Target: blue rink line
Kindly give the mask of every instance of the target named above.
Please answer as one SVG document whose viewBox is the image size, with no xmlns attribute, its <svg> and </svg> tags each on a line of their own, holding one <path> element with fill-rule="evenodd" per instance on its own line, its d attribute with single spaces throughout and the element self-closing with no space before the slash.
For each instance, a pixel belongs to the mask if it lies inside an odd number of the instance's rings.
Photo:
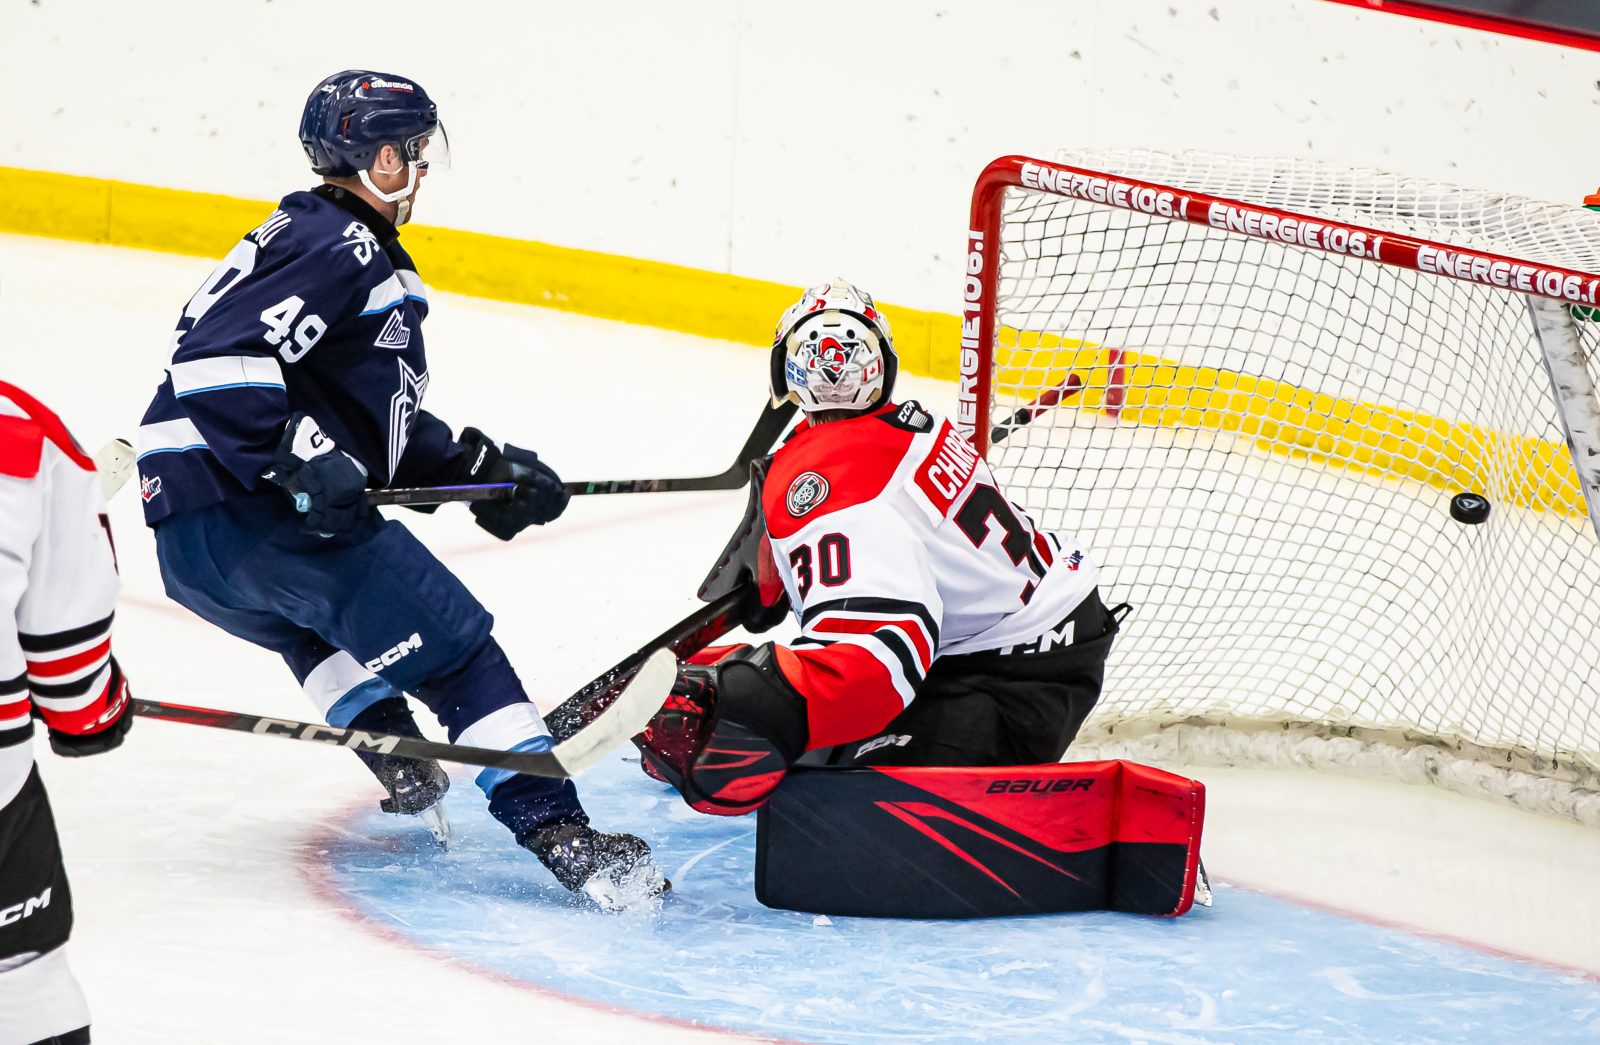
<svg viewBox="0 0 1600 1045">
<path fill-rule="evenodd" d="M 1010 1043 L 1124 1041 L 1172 1042 L 1600 1042 L 1600 983 L 1249 892 L 1219 886 L 1216 907 L 1172 920 L 1106 913 L 955 922 L 830 919 L 763 908 L 753 896 L 754 818 L 700 817 L 621 760 L 585 775 L 579 789 L 597 826 L 644 835 L 676 887 L 659 914 L 607 916 L 578 907 L 484 810 L 476 790 L 459 778 L 447 804 L 459 839 L 455 851 L 441 853 L 415 821 L 365 812 L 319 842 L 311 859 L 327 861 L 322 874 L 356 912 L 393 933 L 480 969 L 611 1007 L 768 1037 L 843 1044 L 917 1041 Z"/>
</svg>

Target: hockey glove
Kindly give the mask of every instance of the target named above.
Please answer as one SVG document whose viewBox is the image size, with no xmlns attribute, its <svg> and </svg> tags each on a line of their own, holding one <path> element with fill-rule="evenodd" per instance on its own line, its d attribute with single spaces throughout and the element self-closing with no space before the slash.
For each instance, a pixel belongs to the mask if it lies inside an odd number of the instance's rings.
<svg viewBox="0 0 1600 1045">
<path fill-rule="evenodd" d="M 745 648 L 713 665 L 682 665 L 668 700 L 638 739 L 643 757 L 654 773 L 676 788 L 690 807 L 702 813 L 733 816 L 748 813 L 763 806 L 807 745 L 806 703 L 778 669 L 771 643 L 756 649 Z"/>
<path fill-rule="evenodd" d="M 296 413 L 290 420 L 270 467 L 262 473 L 262 478 L 279 486 L 293 499 L 296 510 L 302 514 L 305 530 L 330 538 L 353 530 L 365 519 L 368 509 L 365 494 L 367 483 L 367 470 L 350 455 L 339 449 L 308 414 Z"/>
<path fill-rule="evenodd" d="M 510 501 L 476 501 L 469 508 L 480 528 L 507 542 L 530 525 L 543 525 L 559 517 L 566 508 L 570 495 L 556 472 L 538 459 L 537 453 L 506 444 L 502 449 L 476 428 L 463 429 L 460 441 L 468 450 L 470 464 L 464 477 L 465 482 L 485 484 L 512 482 L 517 486 Z"/>
<path fill-rule="evenodd" d="M 107 712 L 100 717 L 105 720 L 104 725 L 97 721 L 93 731 L 79 734 L 69 733 L 50 727 L 48 731 L 51 749 L 60 757 L 85 757 L 107 752 L 121 745 L 133 722 L 132 699 L 120 667 L 113 657 L 110 662 L 109 698 Z"/>
</svg>

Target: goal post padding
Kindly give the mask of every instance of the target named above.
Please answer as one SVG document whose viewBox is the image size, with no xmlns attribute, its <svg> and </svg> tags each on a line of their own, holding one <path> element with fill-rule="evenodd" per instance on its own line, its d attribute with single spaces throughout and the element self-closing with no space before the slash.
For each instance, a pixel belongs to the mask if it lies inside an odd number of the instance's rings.
<svg viewBox="0 0 1600 1045">
<path fill-rule="evenodd" d="M 1431 781 L 1600 825 L 1600 414 L 1594 391 L 1600 330 L 1600 214 L 1510 196 L 1303 161 L 1133 151 L 1066 155 L 1061 162 L 1006 156 L 984 170 L 974 193 L 969 236 L 957 422 L 986 452 L 1008 492 L 1048 525 L 1077 531 L 1103 567 L 1108 595 L 1137 607 L 1109 665 L 1106 692 L 1073 757 L 1113 754 L 1165 762 L 1306 764 Z M 1448 504 L 1455 493 L 1484 494 L 1492 510 L 1481 526 L 1452 519 Z"/>
</svg>

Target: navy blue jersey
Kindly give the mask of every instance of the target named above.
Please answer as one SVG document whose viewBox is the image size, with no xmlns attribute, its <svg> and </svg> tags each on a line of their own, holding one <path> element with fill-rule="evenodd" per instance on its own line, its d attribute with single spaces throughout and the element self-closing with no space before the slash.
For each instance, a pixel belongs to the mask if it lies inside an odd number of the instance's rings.
<svg viewBox="0 0 1600 1045">
<path fill-rule="evenodd" d="M 138 462 L 147 523 L 258 488 L 293 412 L 307 413 L 336 444 L 366 467 L 371 486 L 446 481 L 455 476 L 462 451 L 445 424 L 420 408 L 428 380 L 421 325 L 428 309 L 425 289 L 391 224 L 354 194 L 327 185 L 286 196 L 269 218 L 240 241 L 188 302 L 174 332 L 165 376 L 145 414 L 138 435 Z"/>
</svg>

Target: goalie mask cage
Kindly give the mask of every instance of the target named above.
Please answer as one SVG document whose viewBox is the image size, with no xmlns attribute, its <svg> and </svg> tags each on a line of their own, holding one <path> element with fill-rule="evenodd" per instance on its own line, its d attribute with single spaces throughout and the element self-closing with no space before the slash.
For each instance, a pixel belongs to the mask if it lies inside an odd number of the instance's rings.
<svg viewBox="0 0 1600 1045">
<path fill-rule="evenodd" d="M 1600 415 L 1594 390 L 1600 371 L 1600 216 L 1580 209 L 1314 162 L 1143 152 L 1064 153 L 1054 162 L 1006 156 L 985 169 L 973 194 L 957 420 L 985 452 L 1006 490 L 1044 525 L 1078 533 L 1102 567 L 1106 598 L 1136 606 L 1111 656 L 1103 697 L 1073 752 L 1195 764 L 1304 764 L 1441 784 L 1600 826 Z M 1449 502 L 1461 492 L 1485 495 L 1492 510 L 1482 525 L 1456 521 Z"/>
</svg>

